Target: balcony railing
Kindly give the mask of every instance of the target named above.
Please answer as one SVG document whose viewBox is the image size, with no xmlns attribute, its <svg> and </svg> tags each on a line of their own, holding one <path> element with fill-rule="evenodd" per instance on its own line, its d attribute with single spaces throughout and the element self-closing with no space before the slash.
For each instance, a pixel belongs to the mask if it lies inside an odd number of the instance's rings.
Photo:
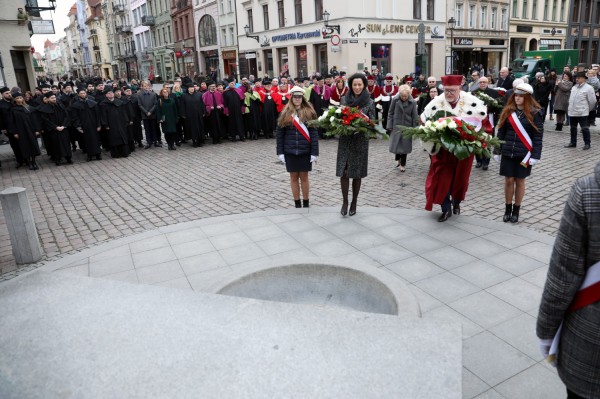
<svg viewBox="0 0 600 399">
<path fill-rule="evenodd" d="M 153 16 L 142 16 L 141 21 L 143 26 L 154 26 L 155 24 L 155 17 Z"/>
</svg>

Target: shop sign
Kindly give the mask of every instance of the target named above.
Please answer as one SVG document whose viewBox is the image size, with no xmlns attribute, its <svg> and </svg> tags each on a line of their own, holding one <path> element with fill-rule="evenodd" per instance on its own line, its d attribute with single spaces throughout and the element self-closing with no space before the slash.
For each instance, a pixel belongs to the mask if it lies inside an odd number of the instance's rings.
<svg viewBox="0 0 600 399">
<path fill-rule="evenodd" d="M 350 42 L 352 44 L 357 44 L 359 41 L 355 39 L 351 39 Z"/>
<path fill-rule="evenodd" d="M 234 50 L 225 50 L 227 51 L 222 51 L 222 58 L 225 59 L 235 59 L 236 57 L 236 51 Z"/>
<path fill-rule="evenodd" d="M 280 41 L 295 40 L 299 39 L 320 38 L 321 36 L 321 31 L 319 30 L 308 32 L 298 32 L 272 36 L 273 43 Z"/>
<path fill-rule="evenodd" d="M 390 24 L 366 24 L 366 33 L 379 33 L 383 35 L 390 34 L 419 34 L 419 25 L 414 25 L 406 24 L 408 25 Z M 432 30 L 430 26 L 425 26 L 425 33 L 431 34 Z"/>
<path fill-rule="evenodd" d="M 55 34 L 53 20 L 31 20 L 30 22 L 31 30 L 33 34 Z"/>
<path fill-rule="evenodd" d="M 218 50 L 208 50 L 210 51 L 205 51 L 203 52 L 206 57 L 217 57 L 218 55 Z"/>
<path fill-rule="evenodd" d="M 471 38 L 466 38 L 456 37 L 458 38 L 454 38 L 454 45 L 473 45 L 473 39 Z"/>
<path fill-rule="evenodd" d="M 246 53 L 245 56 L 246 59 L 256 59 L 256 53 Z"/>
</svg>

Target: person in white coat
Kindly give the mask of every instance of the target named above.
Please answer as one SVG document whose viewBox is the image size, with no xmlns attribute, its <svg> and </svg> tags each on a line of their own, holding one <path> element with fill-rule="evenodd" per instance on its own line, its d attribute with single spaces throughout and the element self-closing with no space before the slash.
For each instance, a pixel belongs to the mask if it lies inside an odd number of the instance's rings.
<svg viewBox="0 0 600 399">
<path fill-rule="evenodd" d="M 575 76 L 576 83 L 572 87 L 569 101 L 568 114 L 570 118 L 571 139 L 570 143 L 565 146 L 565 148 L 576 148 L 578 126 L 580 124 L 583 136 L 584 144 L 583 150 L 589 150 L 591 146 L 591 140 L 588 117 L 591 110 L 595 108 L 596 104 L 596 99 L 594 90 L 592 86 L 586 83 L 586 76 L 585 72 L 578 72 Z"/>
</svg>

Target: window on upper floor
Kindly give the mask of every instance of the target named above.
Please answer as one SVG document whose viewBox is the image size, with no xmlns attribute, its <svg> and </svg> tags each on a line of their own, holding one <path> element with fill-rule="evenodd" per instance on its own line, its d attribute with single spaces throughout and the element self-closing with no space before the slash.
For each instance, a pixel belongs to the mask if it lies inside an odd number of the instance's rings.
<svg viewBox="0 0 600 399">
<path fill-rule="evenodd" d="M 302 18 L 302 0 L 294 0 L 295 20 L 296 25 L 298 25 L 302 24 L 303 19 Z"/>
<path fill-rule="evenodd" d="M 544 3 L 544 9 L 543 16 L 543 20 L 546 21 L 548 20 L 548 12 L 549 14 L 548 7 L 548 1 L 546 0 Z"/>
<path fill-rule="evenodd" d="M 254 32 L 253 19 L 253 13 L 252 9 L 248 9 L 247 12 L 248 23 L 249 31 L 250 33 Z"/>
<path fill-rule="evenodd" d="M 457 4 L 456 5 L 455 11 L 456 27 L 463 27 L 463 12 L 464 14 L 463 4 L 459 4 L 461 3 Z"/>
<path fill-rule="evenodd" d="M 198 34 L 200 47 L 210 46 L 218 44 L 217 33 L 215 22 L 211 15 L 205 14 L 200 20 L 198 27 Z"/>
<path fill-rule="evenodd" d="M 230 45 L 227 43 L 227 32 L 225 28 L 222 28 L 221 31 L 221 46 L 226 46 Z"/>
<path fill-rule="evenodd" d="M 513 18 L 517 18 L 518 12 L 518 0 L 513 0 L 512 5 L 512 16 Z"/>
<path fill-rule="evenodd" d="M 269 30 L 269 19 L 268 4 L 265 4 L 262 6 L 263 10 L 263 17 L 264 31 Z"/>
<path fill-rule="evenodd" d="M 234 8 L 235 9 L 233 4 L 233 0 L 227 0 L 228 2 L 228 11 L 229 13 L 234 12 Z"/>
<path fill-rule="evenodd" d="M 469 28 L 475 28 L 476 26 L 476 5 L 469 5 L 469 11 L 468 18 Z"/>
<path fill-rule="evenodd" d="M 419 20 L 423 17 L 421 15 L 422 1 L 421 0 L 413 0 L 413 19 Z"/>
<path fill-rule="evenodd" d="M 495 30 L 497 26 L 497 8 L 495 7 L 494 6 L 491 10 L 490 24 L 490 28 L 493 30 Z"/>
<path fill-rule="evenodd" d="M 565 21 L 566 2 L 566 0 L 562 0 L 561 3 L 561 16 L 560 21 L 563 22 Z"/>
<path fill-rule="evenodd" d="M 572 18 L 572 22 L 579 22 L 580 18 L 580 0 L 573 0 L 572 5 L 573 3 L 573 11 Z"/>
<path fill-rule="evenodd" d="M 527 19 L 528 17 L 528 4 L 527 0 L 523 0 L 522 7 L 522 19 Z"/>
<path fill-rule="evenodd" d="M 537 0 L 532 0 L 532 19 L 537 19 Z"/>
<path fill-rule="evenodd" d="M 588 23 L 592 22 L 591 21 L 592 15 L 591 17 L 592 11 L 592 5 L 591 0 L 585 0 L 585 5 L 583 17 L 583 22 Z"/>
<path fill-rule="evenodd" d="M 501 11 L 501 20 L 500 29 L 503 30 L 507 30 L 508 18 L 508 12 L 506 8 L 502 8 Z"/>
<path fill-rule="evenodd" d="M 552 14 L 551 19 L 552 21 L 556 21 L 556 17 L 557 7 L 558 0 L 554 0 L 552 6 Z"/>
<path fill-rule="evenodd" d="M 236 44 L 234 32 L 234 27 L 229 27 L 229 36 L 231 44 L 231 46 L 237 45 Z"/>
<path fill-rule="evenodd" d="M 487 6 L 481 6 L 480 19 L 480 29 L 486 29 L 487 27 Z"/>
<path fill-rule="evenodd" d="M 282 0 L 278 0 L 280 1 L 277 1 L 278 13 L 278 17 L 279 27 L 285 27 L 284 5 L 284 4 Z"/>
<path fill-rule="evenodd" d="M 435 0 L 427 0 L 427 20 L 434 20 L 435 18 Z"/>
<path fill-rule="evenodd" d="M 323 0 L 315 0 L 314 4 L 315 10 L 315 21 L 319 21 L 323 19 L 323 10 L 324 12 L 323 5 Z"/>
</svg>

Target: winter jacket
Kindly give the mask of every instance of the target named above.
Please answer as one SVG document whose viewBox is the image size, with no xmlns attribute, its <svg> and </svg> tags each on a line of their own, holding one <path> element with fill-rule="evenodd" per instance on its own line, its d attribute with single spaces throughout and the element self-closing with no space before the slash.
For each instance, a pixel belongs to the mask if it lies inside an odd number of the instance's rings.
<svg viewBox="0 0 600 399">
<path fill-rule="evenodd" d="M 589 115 L 590 111 L 594 109 L 596 105 L 596 99 L 594 90 L 591 85 L 585 83 L 581 85 L 574 84 L 572 88 L 569 100 L 568 115 L 574 117 L 586 117 Z"/>
<path fill-rule="evenodd" d="M 541 339 L 552 339 L 562 321 L 562 329 L 557 360 L 558 374 L 569 390 L 582 397 L 598 399 L 600 391 L 600 302 L 596 302 L 573 312 L 567 311 L 573 300 L 575 294 L 579 289 L 589 268 L 600 261 L 600 163 L 597 163 L 593 174 L 577 180 L 569 194 L 551 256 L 545 287 L 543 292 L 537 320 L 537 336 Z"/>
<path fill-rule="evenodd" d="M 501 147 L 501 155 L 506 157 L 522 159 L 526 156 L 528 151 L 513 129 L 511 125 L 507 119 L 502 126 L 498 129 L 497 138 L 506 142 Z M 538 129 L 537 132 L 524 116 L 519 119 L 524 128 L 529 135 L 532 141 L 532 153 L 531 158 L 541 160 L 544 116 L 542 110 L 538 110 L 534 115 L 534 123 Z"/>
<path fill-rule="evenodd" d="M 600 90 L 600 80 L 596 77 L 588 77 L 586 81 L 589 84 L 593 87 L 594 91 L 597 91 L 599 88 Z"/>
<path fill-rule="evenodd" d="M 155 92 L 154 93 L 151 89 L 148 93 L 143 90 L 136 94 L 138 99 L 138 105 L 141 111 L 142 119 L 156 119 L 156 110 L 158 102 L 158 97 Z M 147 114 L 149 111 L 151 114 L 149 117 Z"/>
<path fill-rule="evenodd" d="M 419 115 L 417 111 L 417 103 L 410 95 L 406 102 L 401 100 L 399 93 L 392 100 L 389 110 L 386 129 L 391 130 L 392 132 L 389 147 L 390 152 L 397 154 L 407 154 L 412 152 L 412 138 L 406 137 L 403 136 L 401 127 L 415 127 L 419 125 Z"/>
<path fill-rule="evenodd" d="M 556 111 L 562 111 L 567 112 L 569 105 L 569 99 L 571 91 L 573 84 L 571 81 L 560 81 L 557 87 L 555 98 L 554 109 Z"/>
<path fill-rule="evenodd" d="M 315 128 L 308 128 L 309 134 L 312 142 L 307 141 L 302 134 L 298 132 L 293 124 L 285 127 L 278 126 L 276 130 L 276 135 L 277 143 L 276 147 L 277 151 L 277 155 L 283 154 L 294 155 L 308 155 L 306 154 L 317 156 L 319 155 L 318 138 L 318 130 Z"/>
</svg>

